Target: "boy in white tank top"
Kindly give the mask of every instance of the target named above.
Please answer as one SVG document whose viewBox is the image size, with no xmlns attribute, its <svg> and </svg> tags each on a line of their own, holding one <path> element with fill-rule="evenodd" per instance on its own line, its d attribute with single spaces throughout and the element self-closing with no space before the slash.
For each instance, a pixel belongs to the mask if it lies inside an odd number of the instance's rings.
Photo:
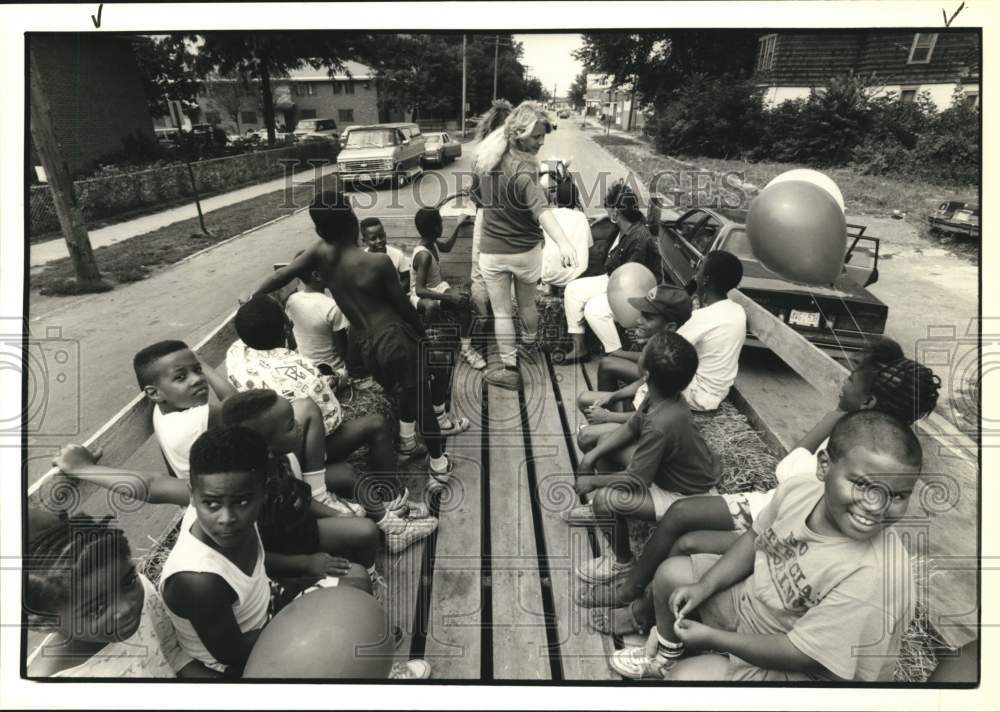
<svg viewBox="0 0 1000 712">
<path fill-rule="evenodd" d="M 191 504 L 184 516 L 177 541 L 164 566 L 160 583 L 162 595 L 182 648 L 187 654 L 211 668 L 233 674 L 241 671 L 261 630 L 267 621 L 271 591 L 264 565 L 264 551 L 256 526 L 256 521 L 263 503 L 268 451 L 261 437 L 246 428 L 225 427 L 203 433 L 191 448 Z"/>
<path fill-rule="evenodd" d="M 431 208 L 420 208 L 415 217 L 415 223 L 422 242 L 414 248 L 411 260 L 411 279 L 410 300 L 416 310 L 424 316 L 428 323 L 433 323 L 439 319 L 439 311 L 445 310 L 455 315 L 460 327 L 461 354 L 470 366 L 478 370 L 485 369 L 486 361 L 471 345 L 472 309 L 469 291 L 452 287 L 443 278 L 440 267 L 439 252 L 450 252 L 458 236 L 458 228 L 445 240 L 440 240 L 443 229 L 442 219 L 438 210 Z"/>
</svg>

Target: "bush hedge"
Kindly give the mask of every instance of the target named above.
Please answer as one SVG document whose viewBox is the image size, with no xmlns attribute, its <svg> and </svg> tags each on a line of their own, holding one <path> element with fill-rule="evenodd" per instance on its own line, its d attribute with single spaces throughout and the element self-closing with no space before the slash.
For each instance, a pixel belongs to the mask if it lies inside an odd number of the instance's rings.
<svg viewBox="0 0 1000 712">
<path fill-rule="evenodd" d="M 185 163 L 174 163 L 136 172 L 122 172 L 111 166 L 104 167 L 97 177 L 74 182 L 76 197 L 85 221 L 89 223 L 144 209 L 171 205 L 193 197 L 194 193 Z M 287 161 L 299 161 L 292 171 L 312 168 L 305 162 L 310 159 L 336 160 L 334 143 L 315 141 L 267 151 L 259 151 L 191 163 L 199 193 L 203 197 L 283 175 Z M 29 235 L 37 235 L 60 229 L 48 184 L 30 188 L 30 215 L 28 229 Z"/>
<path fill-rule="evenodd" d="M 938 111 L 926 91 L 910 102 L 901 102 L 896 92 L 885 92 L 876 75 L 848 75 L 831 78 L 826 88 L 812 91 L 807 99 L 788 100 L 771 108 L 765 106 L 762 87 L 754 77 L 726 75 L 718 77 L 691 75 L 663 106 L 656 107 L 647 122 L 646 131 L 663 154 L 804 163 L 817 166 L 853 166 L 865 174 L 894 174 L 944 182 L 978 182 L 980 162 L 980 113 L 957 89 L 950 106 Z"/>
</svg>

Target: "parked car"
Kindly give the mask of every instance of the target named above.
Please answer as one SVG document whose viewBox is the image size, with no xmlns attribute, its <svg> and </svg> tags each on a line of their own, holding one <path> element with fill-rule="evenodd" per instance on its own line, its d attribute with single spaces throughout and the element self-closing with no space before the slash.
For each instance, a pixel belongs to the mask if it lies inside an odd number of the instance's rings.
<svg viewBox="0 0 1000 712">
<path fill-rule="evenodd" d="M 724 250 L 738 257 L 743 265 L 744 275 L 739 289 L 818 347 L 838 358 L 846 358 L 846 353 L 864 348 L 870 338 L 884 333 L 889 308 L 865 288 L 878 280 L 879 239 L 864 235 L 865 226 L 848 224 L 848 244 L 843 272 L 831 286 L 814 286 L 791 282 L 766 269 L 755 256 L 746 231 L 746 210 L 693 208 L 674 220 L 668 218 L 659 222 L 657 239 L 665 280 L 690 289 L 695 275 L 704 255 L 713 250 Z M 760 347 L 764 345 L 748 333 L 747 345 Z"/>
<path fill-rule="evenodd" d="M 557 117 L 561 119 L 567 119 L 571 117 L 571 113 L 568 109 L 564 109 L 558 112 Z"/>
<path fill-rule="evenodd" d="M 298 122 L 293 133 L 299 141 L 324 140 L 330 140 L 339 143 L 339 136 L 336 121 L 332 118 L 317 118 L 313 119 L 303 119 Z"/>
<path fill-rule="evenodd" d="M 944 201 L 939 205 L 937 210 L 928 217 L 929 229 L 933 232 L 941 232 L 968 236 L 975 239 L 980 239 L 980 207 L 977 202 L 973 200 L 952 199 Z"/>
<path fill-rule="evenodd" d="M 155 132 L 158 143 L 165 148 L 175 148 L 180 144 L 181 138 L 181 130 L 177 128 L 156 128 Z"/>
<path fill-rule="evenodd" d="M 433 163 L 442 166 L 462 156 L 462 144 L 454 139 L 446 132 L 433 132 L 424 134 L 425 144 L 423 159 L 424 164 Z"/>
<path fill-rule="evenodd" d="M 422 160 L 425 149 L 425 142 L 418 126 L 413 123 L 388 123 L 356 127 L 351 130 L 337 160 L 340 179 L 346 182 L 375 184 L 388 181 L 397 187 L 423 173 Z"/>
</svg>

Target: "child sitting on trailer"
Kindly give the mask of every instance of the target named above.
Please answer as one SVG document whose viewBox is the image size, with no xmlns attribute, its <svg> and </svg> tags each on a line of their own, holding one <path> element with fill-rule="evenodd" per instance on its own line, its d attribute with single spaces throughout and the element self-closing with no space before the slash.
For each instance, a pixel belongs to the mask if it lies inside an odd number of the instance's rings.
<svg viewBox="0 0 1000 712">
<path fill-rule="evenodd" d="M 147 678 L 211 678 L 219 675 L 194 659 L 181 648 L 173 624 L 154 585 L 134 566 L 128 541 L 122 531 L 109 525 L 110 518 L 96 519 L 86 516 L 61 517 L 43 527 L 35 525 L 33 512 L 29 511 L 29 520 L 24 606 L 30 630 L 51 631 L 27 661 L 28 677 Z"/>
<path fill-rule="evenodd" d="M 698 366 L 698 358 L 693 347 L 679 334 L 664 331 L 657 334 L 647 343 L 639 364 L 650 386 L 647 397 L 628 422 L 597 439 L 581 437 L 578 444 L 586 453 L 579 464 L 575 490 L 581 495 L 597 490 L 594 499 L 594 514 L 600 519 L 613 520 L 613 524 L 603 530 L 614 552 L 583 563 L 576 572 L 586 582 L 597 583 L 618 577 L 633 566 L 626 517 L 633 517 L 647 521 L 658 521 L 675 500 L 713 490 L 721 475 L 721 464 L 695 427 L 690 410 L 682 395 Z M 612 474 L 597 474 L 598 466 Z"/>
</svg>

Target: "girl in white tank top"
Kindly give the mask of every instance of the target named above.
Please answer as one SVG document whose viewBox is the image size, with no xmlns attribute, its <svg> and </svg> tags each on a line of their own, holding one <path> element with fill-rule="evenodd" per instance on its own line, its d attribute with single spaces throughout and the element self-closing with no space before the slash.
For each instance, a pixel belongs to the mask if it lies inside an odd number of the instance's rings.
<svg viewBox="0 0 1000 712">
<path fill-rule="evenodd" d="M 220 576 L 236 594 L 236 600 L 232 606 L 234 616 L 241 632 L 245 633 L 263 627 L 267 620 L 270 597 L 270 586 L 264 567 L 264 550 L 257 533 L 258 555 L 251 575 L 247 575 L 221 553 L 196 538 L 190 530 L 196 519 L 196 510 L 189 506 L 184 515 L 177 541 L 164 565 L 160 581 L 160 590 L 162 595 L 164 584 L 174 574 L 185 572 L 214 574 Z M 167 607 L 168 613 L 175 627 L 177 638 L 182 648 L 189 656 L 218 671 L 224 671 L 225 666 L 214 658 L 206 648 L 189 620 L 176 615 Z"/>
</svg>

